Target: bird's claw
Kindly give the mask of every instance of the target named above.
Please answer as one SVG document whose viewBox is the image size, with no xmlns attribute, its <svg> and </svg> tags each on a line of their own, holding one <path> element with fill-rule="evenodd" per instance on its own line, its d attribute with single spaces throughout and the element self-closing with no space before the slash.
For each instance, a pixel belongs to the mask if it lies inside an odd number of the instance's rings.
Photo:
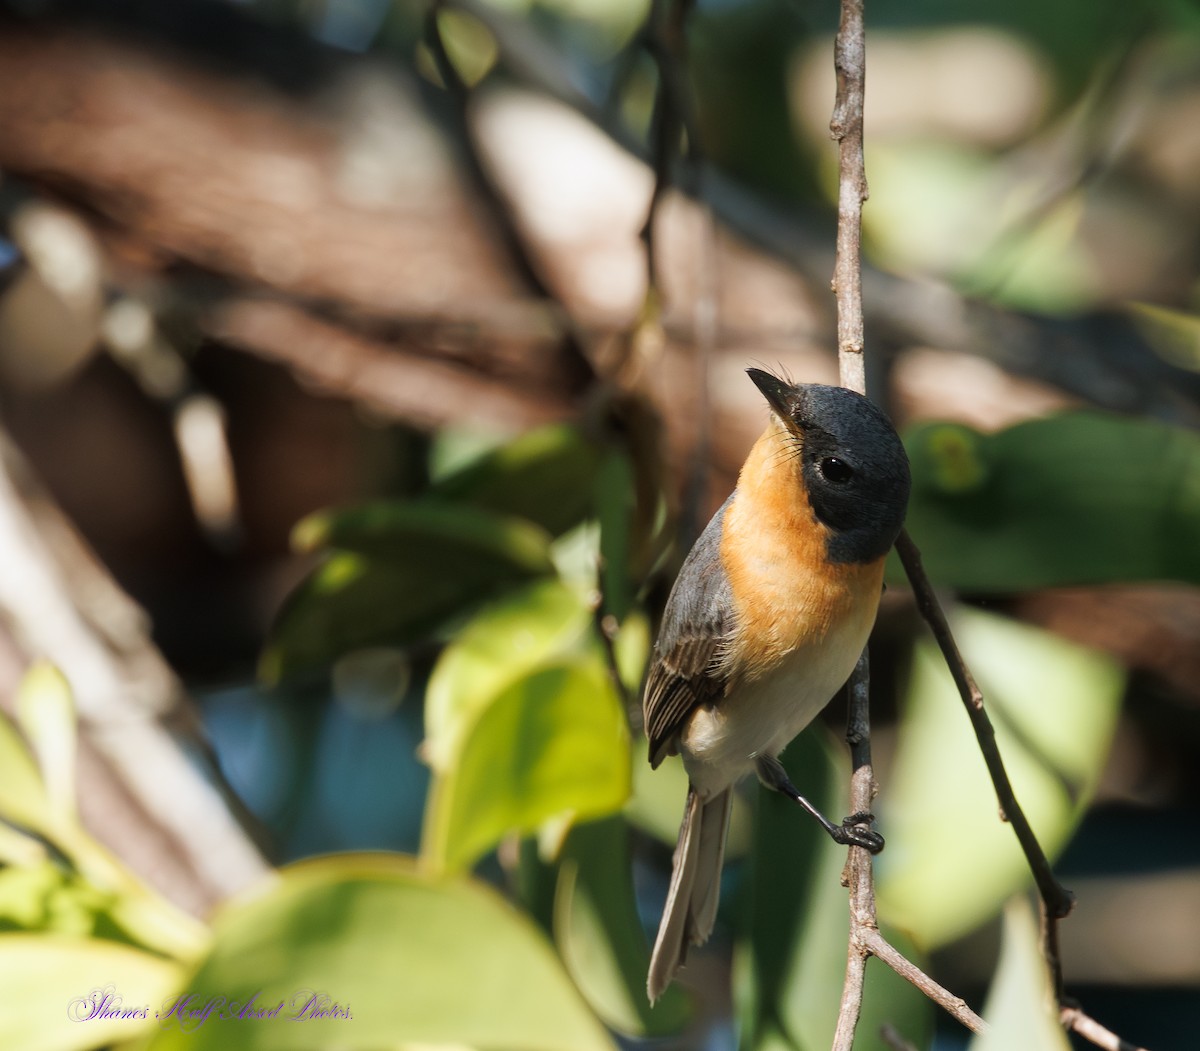
<svg viewBox="0 0 1200 1051">
<path fill-rule="evenodd" d="M 840 827 L 836 827 L 832 837 L 840 844 L 862 847 L 874 855 L 882 850 L 885 842 L 882 836 L 869 827 L 874 815 L 862 813 L 856 813 L 845 818 Z"/>
</svg>

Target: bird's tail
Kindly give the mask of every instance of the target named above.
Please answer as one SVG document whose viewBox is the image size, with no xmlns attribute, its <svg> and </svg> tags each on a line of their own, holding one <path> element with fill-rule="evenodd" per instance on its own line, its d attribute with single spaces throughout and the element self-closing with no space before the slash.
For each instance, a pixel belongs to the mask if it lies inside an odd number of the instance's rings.
<svg viewBox="0 0 1200 1051">
<path fill-rule="evenodd" d="M 732 789 L 728 788 L 703 802 L 694 787 L 689 786 L 686 806 L 673 861 L 673 871 L 663 914 L 650 963 L 647 990 L 651 1004 L 661 995 L 685 961 L 688 946 L 703 944 L 711 934 L 718 906 L 720 879 L 728 823 L 732 802 Z"/>
</svg>

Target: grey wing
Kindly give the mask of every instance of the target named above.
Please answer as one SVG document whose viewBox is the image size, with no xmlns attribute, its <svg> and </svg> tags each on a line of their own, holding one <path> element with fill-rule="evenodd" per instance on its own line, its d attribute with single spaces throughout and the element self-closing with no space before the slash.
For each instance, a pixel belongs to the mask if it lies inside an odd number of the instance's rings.
<svg viewBox="0 0 1200 1051">
<path fill-rule="evenodd" d="M 694 708 L 713 703 L 725 695 L 726 681 L 719 668 L 721 642 L 732 627 L 732 609 L 729 584 L 719 556 L 723 519 L 736 493 L 720 507 L 687 557 L 668 599 L 643 700 L 645 728 L 649 741 L 649 759 L 655 768 L 665 756 L 675 751 L 676 737 Z"/>
</svg>

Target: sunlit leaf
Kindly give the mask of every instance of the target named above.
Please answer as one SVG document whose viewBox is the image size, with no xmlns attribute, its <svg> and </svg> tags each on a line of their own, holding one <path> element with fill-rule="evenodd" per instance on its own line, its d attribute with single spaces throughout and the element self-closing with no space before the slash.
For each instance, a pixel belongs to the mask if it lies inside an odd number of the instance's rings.
<svg viewBox="0 0 1200 1051">
<path fill-rule="evenodd" d="M 456 737 L 455 753 L 447 757 L 447 770 L 433 781 L 427 806 L 423 854 L 436 869 L 457 870 L 470 866 L 510 831 L 532 833 L 551 817 L 570 815 L 581 819 L 602 816 L 618 810 L 629 795 L 630 763 L 626 717 L 605 671 L 596 659 L 587 656 L 543 666 L 509 684 L 490 702 L 466 732 Z"/>
<path fill-rule="evenodd" d="M 525 519 L 493 513 L 485 510 L 427 499 L 421 500 L 371 502 L 347 509 L 315 513 L 301 521 L 294 530 L 293 542 L 301 551 L 327 547 L 367 554 L 407 559 L 412 545 L 420 545 L 423 554 L 435 558 L 454 558 L 464 551 L 490 554 L 540 572 L 545 568 L 548 537 L 543 530 Z"/>
<path fill-rule="evenodd" d="M 1030 878 L 1011 828 L 999 819 L 997 800 L 956 690 L 933 642 L 922 641 L 915 653 L 893 769 L 877 807 L 888 845 L 877 861 L 880 914 L 918 937 L 932 949 L 978 926 Z M 1123 691 L 1123 673 L 1111 659 L 1042 631 L 989 614 L 961 611 L 954 620 L 955 635 L 984 693 L 1005 763 L 1019 800 L 1044 849 L 1052 858 L 1062 849 L 1089 801 L 1108 753 Z"/>
<path fill-rule="evenodd" d="M 468 1047 L 486 1051 L 611 1051 L 612 1044 L 570 983 L 544 936 L 524 917 L 480 883 L 461 878 L 436 879 L 420 873 L 406 858 L 384 855 L 353 855 L 319 859 L 285 868 L 265 891 L 222 909 L 215 919 L 216 945 L 210 957 L 185 986 L 199 1008 L 212 997 L 225 1001 L 206 1021 L 187 1032 L 176 1016 L 151 1044 L 152 1051 L 221 1051 L 234 1045 L 241 1051 L 307 1051 L 315 1047 L 336 1047 L 352 1051 L 400 1047 Z M 296 1018 L 314 994 L 326 996 L 350 1017 Z M 255 1010 L 280 1008 L 276 1018 L 236 1020 L 232 1006 L 253 1000 Z"/>
<path fill-rule="evenodd" d="M 931 579 L 960 589 L 1001 593 L 1058 585 L 1170 579 L 1200 584 L 1200 546 L 1193 541 L 1200 532 L 1200 435 L 1154 422 L 1083 412 L 1029 421 L 990 436 L 957 424 L 929 424 L 906 436 L 914 482 L 907 527 L 921 549 Z"/>
<path fill-rule="evenodd" d="M 9 933 L 0 935 L 0 980 L 4 1005 L 0 1013 L 0 1046 L 27 1051 L 79 1051 L 133 1038 L 155 1026 L 154 1012 L 183 981 L 184 971 L 178 964 L 116 942 L 58 935 Z"/>
<path fill-rule="evenodd" d="M 437 483 L 431 495 L 443 500 L 464 501 L 500 514 L 516 516 L 537 523 L 556 537 L 579 523 L 592 512 L 593 482 L 600 460 L 599 448 L 584 438 L 576 428 L 564 425 L 551 425 L 530 431 L 488 453 Z"/>
<path fill-rule="evenodd" d="M 503 686 L 548 658 L 581 647 L 593 619 L 583 595 L 554 577 L 521 587 L 481 610 L 455 637 L 440 655 L 428 682 L 425 704 L 426 739 L 422 749 L 425 759 L 437 769 L 444 769 L 454 748 L 456 736 L 468 728 Z"/>
<path fill-rule="evenodd" d="M 298 526 L 304 544 L 330 543 L 352 549 L 338 551 L 321 564 L 290 596 L 275 626 L 260 669 L 269 682 L 289 674 L 323 668 L 350 651 L 377 646 L 412 644 L 512 584 L 551 572 L 548 536 L 535 525 L 473 508 L 424 504 L 371 505 L 338 515 L 316 516 Z"/>
<path fill-rule="evenodd" d="M 1137 328 L 1144 333 L 1151 344 L 1166 360 L 1180 368 L 1200 373 L 1200 317 L 1193 313 L 1175 309 L 1156 304 L 1143 302 L 1130 305 L 1130 314 Z"/>
<path fill-rule="evenodd" d="M 840 879 L 847 849 L 834 844 L 816 822 L 791 801 L 778 794 L 757 788 L 753 849 L 750 854 L 749 899 L 737 945 L 735 975 L 744 1051 L 793 1051 L 830 1046 L 836 1024 L 845 972 L 849 925 L 848 898 Z M 874 961 L 868 969 L 861 1033 L 874 1032 L 886 1020 L 920 1046 L 926 1046 L 934 1023 L 930 1001 L 892 971 Z M 837 821 L 846 812 L 847 763 L 835 762 L 819 730 L 806 732 L 790 745 L 783 758 L 793 781 L 807 797 Z M 883 933 L 919 965 L 921 956 L 890 929 Z"/>
<path fill-rule="evenodd" d="M 1009 902 L 1004 912 L 1003 938 L 1000 958 L 983 1014 L 990 1028 L 972 1039 L 969 1051 L 1007 1051 L 1016 1047 L 1026 1051 L 1068 1051 L 1071 1045 L 1051 1007 L 1053 1000 L 1049 974 L 1038 944 L 1037 922 L 1028 899 L 1018 898 Z"/>
<path fill-rule="evenodd" d="M 0 711 L 0 817 L 36 832 L 47 832 L 53 825 L 52 810 L 38 768 L 26 742 L 6 715 Z"/>
<path fill-rule="evenodd" d="M 111 902 L 109 896 L 57 863 L 44 859 L 31 865 L 9 866 L 0 869 L 0 929 L 35 931 L 52 931 L 57 933 L 87 936 L 96 933 L 97 920 Z"/>
<path fill-rule="evenodd" d="M 59 670 L 46 661 L 33 664 L 23 678 L 17 694 L 17 710 L 18 718 L 37 756 L 48 802 L 57 824 L 74 823 L 76 814 L 75 774 L 76 718 L 73 698 L 68 682 Z"/>
<path fill-rule="evenodd" d="M 554 935 L 565 965 L 590 1005 L 607 1025 L 628 1035 L 649 1036 L 678 1032 L 688 1016 L 687 999 L 678 987 L 670 987 L 652 1009 L 645 993 L 650 951 L 637 909 L 628 839 L 630 830 L 624 821 L 613 818 L 575 826 L 569 835 L 558 863 L 558 876 L 554 915 Z"/>
</svg>

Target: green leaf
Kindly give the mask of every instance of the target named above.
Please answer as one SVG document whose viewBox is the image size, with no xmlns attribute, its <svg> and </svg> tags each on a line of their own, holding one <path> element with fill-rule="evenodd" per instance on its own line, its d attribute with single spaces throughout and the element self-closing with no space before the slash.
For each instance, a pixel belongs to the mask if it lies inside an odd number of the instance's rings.
<svg viewBox="0 0 1200 1051">
<path fill-rule="evenodd" d="M 1028 870 L 1011 829 L 999 819 L 996 797 L 957 692 L 935 644 L 925 640 L 916 647 L 893 769 L 876 808 L 888 845 L 877 861 L 879 914 L 919 936 L 924 945 L 933 949 L 970 931 L 994 913 L 1009 896 L 1029 883 Z M 1018 799 L 1039 840 L 1051 859 L 1062 849 L 1090 799 L 1109 751 L 1123 691 L 1123 671 L 1110 659 L 1045 632 L 993 615 L 962 609 L 952 621 L 958 642 L 984 693 L 1002 755 Z"/>
<path fill-rule="evenodd" d="M 1057 1017 L 1049 1010 L 1053 1001 L 1050 977 L 1038 943 L 1037 923 L 1029 901 L 1022 897 L 1011 900 L 1005 909 L 1001 955 L 983 1014 L 990 1028 L 972 1039 L 969 1051 L 1004 1051 L 1019 1047 L 1024 1051 L 1069 1051 L 1071 1045 Z"/>
<path fill-rule="evenodd" d="M 97 917 L 111 904 L 111 897 L 60 865 L 45 858 L 36 864 L 0 867 L 0 929 L 47 931 L 84 936 L 95 934 Z"/>
<path fill-rule="evenodd" d="M 645 990 L 650 953 L 637 908 L 629 849 L 629 827 L 623 819 L 611 818 L 575 826 L 567 837 L 559 862 L 554 911 L 554 935 L 565 965 L 586 1000 L 608 1026 L 628 1035 L 647 1037 L 679 1032 L 689 1015 L 687 999 L 680 989 L 673 987 L 651 1008 Z"/>
<path fill-rule="evenodd" d="M 178 964 L 119 943 L 58 935 L 10 933 L 0 935 L 0 986 L 4 991 L 4 1009 L 0 1014 L 0 1046 L 28 1051 L 80 1051 L 136 1037 L 154 1027 L 154 1013 L 168 996 L 183 983 L 184 971 Z M 120 1018 L 120 1012 L 135 1012 L 135 1016 Z M 107 1012 L 117 1012 L 117 1017 L 106 1017 Z"/>
<path fill-rule="evenodd" d="M 424 556 L 442 559 L 458 557 L 464 552 L 487 554 L 524 567 L 530 572 L 543 572 L 547 569 L 549 537 L 544 530 L 524 519 L 427 499 L 419 500 L 371 502 L 343 510 L 319 512 L 301 521 L 293 532 L 293 544 L 301 550 L 309 551 L 322 547 L 408 560 L 412 545 L 419 545 Z"/>
<path fill-rule="evenodd" d="M 67 680 L 55 666 L 45 661 L 33 664 L 25 674 L 18 690 L 16 703 L 18 718 L 38 758 L 47 802 L 56 825 L 74 825 L 76 818 L 75 762 L 76 756 L 76 720 L 73 696 Z"/>
<path fill-rule="evenodd" d="M 42 839 L 36 839 L 6 827 L 0 827 L 0 857 L 14 866 L 4 871 L 0 895 L 0 926 L 28 926 L 80 933 L 108 928 L 107 933 L 179 959 L 194 959 L 208 944 L 204 926 L 143 883 L 78 823 L 74 803 L 74 713 L 68 685 L 50 665 L 35 666 L 22 685 L 18 703 L 21 716 L 37 743 L 56 788 L 51 801 L 30 752 L 13 724 L 0 713 L 0 818 Z M 70 872 L 47 860 L 47 842 L 72 866 Z"/>
<path fill-rule="evenodd" d="M 629 795 L 630 757 L 625 714 L 602 665 L 586 655 L 541 667 L 510 683 L 484 707 L 470 728 L 458 736 L 444 772 L 435 778 L 428 798 L 422 854 L 436 870 L 459 870 L 470 866 L 511 831 L 532 833 L 552 817 L 585 818 L 604 816 L 619 809 Z"/>
<path fill-rule="evenodd" d="M 1047 586 L 1161 579 L 1200 582 L 1200 451 L 1200 435 L 1150 421 L 1083 412 L 1025 422 L 991 436 L 957 424 L 930 424 L 909 434 L 906 441 L 913 472 L 913 494 L 908 513 L 908 529 L 923 553 L 926 568 L 933 581 L 965 590 L 1005 593 Z"/>
<path fill-rule="evenodd" d="M 579 648 L 589 636 L 592 615 L 583 595 L 554 577 L 528 584 L 492 603 L 475 615 L 442 652 L 431 674 L 426 692 L 424 758 L 436 769 L 445 769 L 456 747 L 456 741 L 505 685 L 550 657 Z"/>
<path fill-rule="evenodd" d="M 847 892 L 840 882 L 847 850 L 834 844 L 816 822 L 791 801 L 778 794 L 758 789 L 747 899 L 735 954 L 735 988 L 742 1025 L 741 1047 L 746 1051 L 799 1051 L 830 1046 L 835 1028 L 845 972 L 849 925 Z M 930 1001 L 892 971 L 874 961 L 869 968 L 860 1031 L 866 1033 L 888 1020 L 919 1046 L 926 1045 L 934 1023 Z M 834 762 L 828 741 L 819 730 L 803 733 L 788 748 L 783 757 L 790 776 L 807 798 L 834 819 L 846 810 L 845 787 L 850 781 L 845 761 Z M 885 936 L 920 965 L 920 956 L 894 932 L 885 928 Z"/>
<path fill-rule="evenodd" d="M 523 916 L 483 885 L 466 878 L 433 878 L 418 871 L 408 859 L 386 855 L 348 855 L 315 860 L 284 868 L 266 891 L 221 909 L 215 920 L 216 948 L 186 987 L 199 1008 L 212 997 L 225 1000 L 204 1022 L 186 1032 L 175 1017 L 150 1045 L 151 1051 L 222 1051 L 234 1045 L 241 1051 L 307 1051 L 315 1047 L 336 1047 L 352 1051 L 414 1046 L 475 1048 L 479 1051 L 612 1051 L 612 1042 L 580 999 L 542 934 Z M 327 995 L 352 1017 L 292 1020 L 314 993 Z M 255 1009 L 280 1009 L 276 1019 L 236 1020 L 232 1004 L 243 1005 L 253 997 Z"/>
<path fill-rule="evenodd" d="M 591 515 L 593 494 L 593 481 L 601 458 L 598 447 L 585 439 L 576 428 L 564 425 L 551 425 L 533 430 L 479 458 L 433 486 L 433 496 L 444 500 L 465 501 L 501 514 L 517 516 L 536 523 L 556 537 Z"/>
<path fill-rule="evenodd" d="M 45 787 L 34 759 L 26 743 L 11 720 L 0 711 L 0 817 L 35 832 L 48 834 L 54 824 L 53 809 L 46 794 Z"/>
<path fill-rule="evenodd" d="M 261 674 L 269 683 L 289 675 L 322 668 L 352 650 L 381 645 L 406 645 L 428 636 L 447 622 L 514 583 L 551 572 L 548 535 L 532 524 L 472 508 L 415 503 L 399 505 L 373 505 L 338 514 L 313 517 L 298 527 L 301 544 L 331 543 L 352 549 L 333 552 L 290 596 L 279 617 L 261 663 Z"/>
</svg>

